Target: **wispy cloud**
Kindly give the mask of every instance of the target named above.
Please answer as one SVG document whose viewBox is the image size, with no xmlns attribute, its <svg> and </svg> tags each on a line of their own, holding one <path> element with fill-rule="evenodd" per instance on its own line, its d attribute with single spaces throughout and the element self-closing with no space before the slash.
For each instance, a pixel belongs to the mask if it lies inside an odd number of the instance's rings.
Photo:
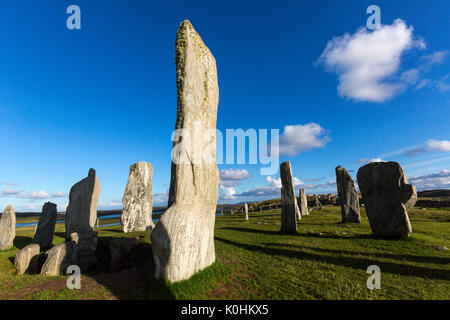
<svg viewBox="0 0 450 320">
<path fill-rule="evenodd" d="M 58 197 L 67 197 L 68 195 L 68 194 L 61 191 L 59 191 L 51 193 L 51 196 L 55 198 Z"/>
<path fill-rule="evenodd" d="M 0 181 L 0 185 L 13 186 L 17 186 L 17 184 L 15 183 L 10 182 L 6 181 Z"/>
<path fill-rule="evenodd" d="M 418 176 L 413 176 L 408 179 L 411 184 L 415 185 L 418 190 L 422 190 L 440 188 L 450 188 L 450 170 L 445 169 L 437 173 L 426 174 Z"/>
<path fill-rule="evenodd" d="M 373 159 L 367 158 L 363 158 L 356 161 L 356 164 L 366 164 L 372 162 L 386 162 L 383 159 L 379 158 L 371 158 Z"/>
<path fill-rule="evenodd" d="M 436 140 L 432 139 L 427 141 L 426 145 L 404 150 L 401 154 L 407 157 L 413 157 L 424 153 L 431 152 L 450 152 L 450 140 Z"/>
<path fill-rule="evenodd" d="M 240 185 L 242 180 L 245 180 L 251 178 L 252 176 L 247 170 L 243 169 L 229 169 L 225 170 L 220 170 L 220 175 L 219 184 L 224 187 L 235 187 Z"/>
<path fill-rule="evenodd" d="M 21 193 L 18 194 L 17 197 L 23 199 L 45 199 L 50 198 L 50 195 L 44 190 L 41 190 L 37 191 Z"/>
</svg>

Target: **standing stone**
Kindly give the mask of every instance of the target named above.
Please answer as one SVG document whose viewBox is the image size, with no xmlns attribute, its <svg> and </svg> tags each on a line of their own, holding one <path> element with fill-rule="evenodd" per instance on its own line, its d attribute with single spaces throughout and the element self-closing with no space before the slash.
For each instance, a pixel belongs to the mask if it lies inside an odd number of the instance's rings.
<svg viewBox="0 0 450 320">
<path fill-rule="evenodd" d="M 315 207 L 315 209 L 320 210 L 323 208 L 323 207 L 317 195 L 314 195 Z"/>
<path fill-rule="evenodd" d="M 43 205 L 42 212 L 32 243 L 35 244 L 39 244 L 40 248 L 47 249 L 51 247 L 53 240 L 54 231 L 57 217 L 57 205 L 50 202 L 48 202 Z"/>
<path fill-rule="evenodd" d="M 40 248 L 39 244 L 30 244 L 22 249 L 16 254 L 14 262 L 16 268 L 18 273 L 18 275 L 22 275 L 26 273 L 29 274 L 33 274 L 37 273 L 39 258 Z"/>
<path fill-rule="evenodd" d="M 360 168 L 357 174 L 357 179 L 366 211 L 373 234 L 377 236 L 399 238 L 406 238 L 412 230 L 407 211 L 414 206 L 417 200 L 417 194 L 415 186 L 408 184 L 408 180 L 400 164 L 396 162 L 372 162 Z"/>
<path fill-rule="evenodd" d="M 289 161 L 285 161 L 280 166 L 280 175 L 282 184 L 281 191 L 281 233 L 297 233 L 297 218 L 300 217 L 301 219 L 300 213 L 294 191 L 294 187 L 293 183 L 291 165 Z"/>
<path fill-rule="evenodd" d="M 57 245 L 53 247 L 53 248 L 46 252 L 47 256 L 46 260 L 42 268 L 41 273 L 42 275 L 55 276 L 62 275 L 66 274 L 67 267 L 71 265 L 78 265 L 77 250 L 77 241 L 79 241 L 78 235 L 73 232 L 71 240 Z"/>
<path fill-rule="evenodd" d="M 124 208 L 121 217 L 121 224 L 123 232 L 128 233 L 128 232 L 152 230 L 154 226 L 152 219 L 152 179 L 153 169 L 151 164 L 147 162 L 139 162 L 130 166 L 130 170 L 127 184 L 122 201 Z"/>
<path fill-rule="evenodd" d="M 77 246 L 78 262 L 82 271 L 86 271 L 98 261 L 95 255 L 98 239 L 98 234 L 94 230 L 95 223 L 97 218 L 97 211 L 98 199 L 101 188 L 94 169 L 90 169 L 87 177 L 74 185 L 70 190 L 69 199 L 69 204 L 66 210 L 66 239 L 70 241 L 72 233 L 77 233 L 79 237 Z"/>
<path fill-rule="evenodd" d="M 341 207 L 342 222 L 349 222 L 360 223 L 359 197 L 355 187 L 354 181 L 349 174 L 346 169 L 340 166 L 335 168 L 336 176 L 336 180 L 338 192 L 339 200 Z"/>
<path fill-rule="evenodd" d="M 3 212 L 0 218 L 0 251 L 7 250 L 11 248 L 13 244 L 15 238 L 16 230 L 15 232 L 16 217 L 14 208 L 10 204 Z"/>
<path fill-rule="evenodd" d="M 305 189 L 301 188 L 299 193 L 300 207 L 299 206 L 300 211 L 300 215 L 303 216 L 309 215 L 307 200 Z"/>
<path fill-rule="evenodd" d="M 248 217 L 248 204 L 246 203 L 245 202 L 244 207 L 245 220 L 246 220 L 250 219 Z"/>
<path fill-rule="evenodd" d="M 156 278 L 163 278 L 173 282 L 190 278 L 193 274 L 211 265 L 215 260 L 214 234 L 215 214 L 217 202 L 219 172 L 215 161 L 216 145 L 216 124 L 219 93 L 215 59 L 189 21 L 181 22 L 177 35 L 176 46 L 177 95 L 177 106 L 176 133 L 174 139 L 168 208 L 151 234 L 153 252 L 156 268 L 155 272 Z"/>
</svg>

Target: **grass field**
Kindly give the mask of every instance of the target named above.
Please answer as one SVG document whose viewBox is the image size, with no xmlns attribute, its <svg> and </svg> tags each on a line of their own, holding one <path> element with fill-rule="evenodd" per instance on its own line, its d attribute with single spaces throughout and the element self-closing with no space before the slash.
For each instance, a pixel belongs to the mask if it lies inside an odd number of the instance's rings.
<svg viewBox="0 0 450 320">
<path fill-rule="evenodd" d="M 14 257 L 18 250 L 30 243 L 34 232 L 34 227 L 17 229 L 17 234 L 13 249 L 0 253 L 0 299 L 450 299 L 450 251 L 436 250 L 436 246 L 450 247 L 450 209 L 411 209 L 410 217 L 414 233 L 406 240 L 390 240 L 372 238 L 368 220 L 362 207 L 362 224 L 340 224 L 340 207 L 326 207 L 320 211 L 315 211 L 298 222 L 298 235 L 280 235 L 280 210 L 259 213 L 250 213 L 250 220 L 245 222 L 241 215 L 229 215 L 218 217 L 216 221 L 215 239 L 217 262 L 188 280 L 174 284 L 154 279 L 149 232 L 129 233 L 126 237 L 137 237 L 142 241 L 135 257 L 135 267 L 116 274 L 106 273 L 108 241 L 113 237 L 125 236 L 120 230 L 120 226 L 99 228 L 99 265 L 95 272 L 82 276 L 82 290 L 70 290 L 66 288 L 66 277 L 45 277 L 38 275 L 17 276 L 13 263 Z M 369 290 L 366 286 L 368 275 L 365 271 L 369 265 L 378 265 L 381 270 L 381 290 Z M 64 224 L 58 224 L 55 231 L 54 244 L 64 242 Z"/>
</svg>

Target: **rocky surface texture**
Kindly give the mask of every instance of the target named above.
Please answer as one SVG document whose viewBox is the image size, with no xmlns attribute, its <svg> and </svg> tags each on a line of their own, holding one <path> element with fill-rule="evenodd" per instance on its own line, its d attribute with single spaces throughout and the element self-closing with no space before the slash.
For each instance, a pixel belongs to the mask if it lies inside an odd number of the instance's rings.
<svg viewBox="0 0 450 320">
<path fill-rule="evenodd" d="M 15 227 L 16 221 L 16 217 L 14 208 L 10 204 L 3 212 L 0 218 L 0 251 L 7 250 L 11 248 L 13 244 L 15 237 L 16 232 Z"/>
<path fill-rule="evenodd" d="M 34 244 L 39 244 L 40 248 L 45 249 L 43 250 L 50 248 L 52 244 L 53 240 L 54 231 L 57 217 L 57 205 L 50 202 L 48 202 L 43 205 L 42 212 L 37 228 L 37 229 L 32 242 Z"/>
<path fill-rule="evenodd" d="M 88 177 L 77 183 L 71 188 L 69 196 L 69 204 L 66 210 L 66 239 L 70 241 L 72 233 L 78 233 L 79 239 L 77 246 L 78 262 L 80 267 L 83 272 L 89 270 L 97 261 L 95 254 L 97 246 L 98 238 L 97 232 L 94 231 L 94 227 L 97 217 L 97 211 L 98 199 L 101 189 L 100 184 L 94 169 L 90 169 Z"/>
<path fill-rule="evenodd" d="M 14 264 L 17 270 L 18 275 L 22 275 L 26 273 L 29 274 L 34 274 L 38 272 L 38 268 L 40 248 L 39 244 L 31 244 L 18 251 L 15 257 Z"/>
<path fill-rule="evenodd" d="M 156 269 L 155 274 L 157 278 L 163 278 L 173 282 L 189 278 L 195 273 L 211 265 L 215 260 L 214 234 L 215 214 L 217 201 L 219 172 L 215 161 L 216 143 L 216 124 L 219 93 L 215 58 L 187 19 L 179 25 L 176 42 L 177 104 L 176 134 L 174 138 L 168 208 L 151 234 L 152 246 Z"/>
<path fill-rule="evenodd" d="M 77 252 L 77 244 L 78 236 L 75 232 L 72 236 L 72 240 L 59 244 L 53 247 L 53 248 L 46 252 L 47 257 L 43 266 L 42 265 L 41 273 L 42 275 L 55 276 L 62 275 L 66 274 L 67 267 L 71 265 L 78 265 Z"/>
<path fill-rule="evenodd" d="M 417 195 L 416 188 L 412 185 L 408 184 L 407 178 L 400 164 L 396 162 L 372 162 L 358 169 L 357 179 L 372 231 L 374 235 L 383 237 L 402 238 L 406 238 L 412 230 L 407 211 L 414 206 L 417 200 Z"/>
<path fill-rule="evenodd" d="M 295 195 L 294 187 L 293 183 L 291 166 L 289 161 L 285 161 L 280 166 L 280 174 L 282 186 L 281 189 L 281 233 L 297 233 L 297 218 L 300 217 L 301 219 L 300 213 Z"/>
<path fill-rule="evenodd" d="M 305 189 L 300 189 L 299 194 L 299 204 L 300 214 L 301 216 L 305 216 L 309 214 L 306 193 Z"/>
<path fill-rule="evenodd" d="M 355 183 L 345 168 L 339 166 L 335 168 L 337 189 L 338 189 L 339 203 L 341 207 L 342 222 L 349 222 L 360 223 L 359 197 L 355 187 Z"/>
<path fill-rule="evenodd" d="M 246 202 L 244 205 L 244 210 L 245 220 L 246 220 L 250 219 L 248 217 L 248 205 Z"/>
<path fill-rule="evenodd" d="M 129 177 L 122 201 L 124 208 L 121 217 L 121 222 L 122 230 L 126 233 L 136 231 L 152 230 L 154 226 L 152 219 L 152 208 L 153 204 L 152 199 L 152 181 L 153 169 L 151 164 L 147 162 L 139 162 L 130 166 Z"/>
</svg>

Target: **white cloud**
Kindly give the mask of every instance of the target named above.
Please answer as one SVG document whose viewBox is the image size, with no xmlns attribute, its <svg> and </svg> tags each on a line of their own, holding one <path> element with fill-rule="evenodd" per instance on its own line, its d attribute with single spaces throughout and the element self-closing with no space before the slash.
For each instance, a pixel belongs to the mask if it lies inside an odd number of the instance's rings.
<svg viewBox="0 0 450 320">
<path fill-rule="evenodd" d="M 219 198 L 225 200 L 229 200 L 236 199 L 235 195 L 236 193 L 236 191 L 234 187 L 228 187 L 221 185 L 219 185 Z"/>
<path fill-rule="evenodd" d="M 67 194 L 61 191 L 56 191 L 58 192 L 54 192 L 50 195 L 53 197 L 66 197 L 67 195 Z"/>
<path fill-rule="evenodd" d="M 437 51 L 437 52 L 427 55 L 421 57 L 422 61 L 423 60 L 428 64 L 442 64 L 447 56 L 448 55 L 448 51 Z"/>
<path fill-rule="evenodd" d="M 325 129 L 316 123 L 309 123 L 304 125 L 289 125 L 284 127 L 284 130 L 279 139 L 279 154 L 282 155 L 294 156 L 302 152 L 315 148 L 324 147 L 331 139 L 325 135 Z"/>
<path fill-rule="evenodd" d="M 417 69 L 412 69 L 405 71 L 401 74 L 400 79 L 404 82 L 408 84 L 416 84 L 419 80 L 419 70 Z"/>
<path fill-rule="evenodd" d="M 414 176 L 409 178 L 409 183 L 415 185 L 418 190 L 432 189 L 437 188 L 450 188 L 450 170 L 445 169 L 437 173 L 427 174 L 418 176 Z"/>
<path fill-rule="evenodd" d="M 425 87 L 430 85 L 432 83 L 430 79 L 422 79 L 422 81 L 421 79 L 415 88 L 417 90 Z"/>
<path fill-rule="evenodd" d="M 251 178 L 252 176 L 247 170 L 243 169 L 229 169 L 225 170 L 220 170 L 220 175 L 219 184 L 225 187 L 234 187 L 239 186 L 242 180 L 245 180 Z"/>
<path fill-rule="evenodd" d="M 153 194 L 153 204 L 156 205 L 160 206 L 163 205 L 167 205 L 168 201 L 169 191 L 167 190 L 164 192 L 157 192 Z"/>
<path fill-rule="evenodd" d="M 443 77 L 438 81 L 436 85 L 439 91 L 442 92 L 446 92 L 450 90 L 450 81 L 448 81 L 450 74 L 447 74 L 447 75 Z"/>
<path fill-rule="evenodd" d="M 35 191 L 26 193 L 22 193 L 18 194 L 17 198 L 28 199 L 46 199 L 50 197 L 50 196 L 45 190 L 41 190 L 39 191 Z"/>
<path fill-rule="evenodd" d="M 327 70 L 334 72 L 339 76 L 338 96 L 359 101 L 383 102 L 393 97 L 406 87 L 403 83 L 389 80 L 398 70 L 401 63 L 401 57 L 404 52 L 414 47 L 425 48 L 425 43 L 420 39 L 416 41 L 413 37 L 413 26 L 407 27 L 401 19 L 396 19 L 392 25 L 384 25 L 370 33 L 366 28 L 361 28 L 352 35 L 347 33 L 342 36 L 336 37 L 329 42 L 317 62 L 324 64 Z"/>
<path fill-rule="evenodd" d="M 3 189 L 1 193 L 0 192 L 0 197 L 9 197 L 14 196 L 20 193 L 20 191 L 12 188 L 6 187 L 8 188 Z"/>
<path fill-rule="evenodd" d="M 413 157 L 418 155 L 421 154 L 429 152 L 449 152 L 450 150 L 450 140 L 438 140 L 430 139 L 432 140 L 428 140 L 426 145 L 425 146 L 421 146 L 410 149 L 408 149 L 402 152 L 402 155 L 409 157 Z"/>
<path fill-rule="evenodd" d="M 373 159 L 368 158 L 364 158 L 359 160 L 355 163 L 360 164 L 367 164 L 373 162 L 387 162 L 383 160 L 384 159 L 378 158 L 371 158 Z"/>
</svg>

